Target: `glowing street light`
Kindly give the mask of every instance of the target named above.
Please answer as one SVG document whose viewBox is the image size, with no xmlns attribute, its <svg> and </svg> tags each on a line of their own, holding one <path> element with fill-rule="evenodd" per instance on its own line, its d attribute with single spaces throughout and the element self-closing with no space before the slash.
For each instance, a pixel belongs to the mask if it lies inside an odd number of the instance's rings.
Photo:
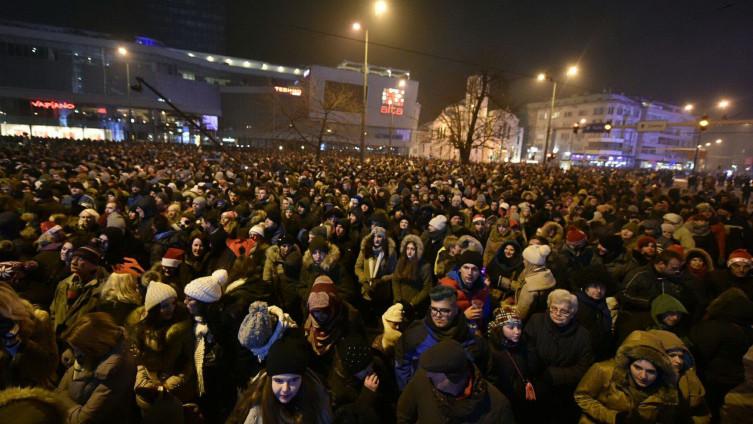
<svg viewBox="0 0 753 424">
<path fill-rule="evenodd" d="M 723 110 L 728 108 L 730 104 L 729 100 L 725 99 L 721 99 L 718 103 L 717 105 L 719 109 L 723 109 Z"/>
<path fill-rule="evenodd" d="M 126 56 L 128 55 L 128 51 L 125 47 L 121 46 L 120 45 L 117 49 L 117 53 L 121 56 Z"/>
<path fill-rule="evenodd" d="M 544 73 L 539 73 L 537 76 L 537 81 L 541 82 L 545 80 L 546 78 L 546 74 Z"/>
<path fill-rule="evenodd" d="M 363 28 L 362 27 L 360 23 L 361 22 L 354 22 L 351 26 L 351 27 L 353 31 L 359 31 Z"/>
<path fill-rule="evenodd" d="M 388 6 L 387 2 L 383 0 L 381 0 L 374 3 L 374 11 L 375 15 L 379 16 L 387 12 Z"/>
<path fill-rule="evenodd" d="M 705 145 L 706 147 L 710 147 L 711 145 L 710 141 L 709 143 L 708 141 Z"/>
<path fill-rule="evenodd" d="M 717 144 L 721 144 L 723 141 L 722 139 L 718 139 L 714 142 Z"/>
<path fill-rule="evenodd" d="M 689 103 L 685 105 L 683 109 L 687 112 L 689 112 L 693 111 L 694 107 L 694 105 L 690 103 Z"/>
<path fill-rule="evenodd" d="M 537 81 L 541 82 L 546 81 L 552 82 L 552 93 L 550 105 L 550 109 L 547 121 L 546 133 L 543 159 L 545 163 L 549 160 L 549 144 L 551 136 L 552 124 L 552 118 L 555 106 L 558 81 L 553 78 L 549 75 L 545 73 L 539 73 L 537 76 Z M 578 73 L 578 67 L 575 65 L 571 65 L 566 70 L 565 77 L 575 77 Z"/>
<path fill-rule="evenodd" d="M 569 77 L 573 77 L 577 75 L 579 70 L 577 66 L 575 65 L 571 65 L 573 66 L 568 67 L 566 74 Z"/>
</svg>

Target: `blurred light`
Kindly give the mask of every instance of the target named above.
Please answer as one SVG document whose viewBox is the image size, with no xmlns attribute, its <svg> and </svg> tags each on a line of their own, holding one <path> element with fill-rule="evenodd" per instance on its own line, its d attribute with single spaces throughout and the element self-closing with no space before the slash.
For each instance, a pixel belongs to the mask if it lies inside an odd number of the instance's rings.
<svg viewBox="0 0 753 424">
<path fill-rule="evenodd" d="M 722 139 L 718 139 L 714 142 L 717 144 L 721 144 L 723 141 Z"/>
<path fill-rule="evenodd" d="M 306 147 L 302 145 L 300 146 L 301 150 L 304 150 L 305 148 Z"/>
<path fill-rule="evenodd" d="M 692 111 L 694 109 L 694 105 L 689 103 L 685 105 L 683 109 L 688 112 Z"/>
<path fill-rule="evenodd" d="M 251 64 L 249 61 L 244 61 L 243 64 L 243 66 L 248 68 L 249 66 L 250 68 Z"/>
<path fill-rule="evenodd" d="M 285 70 L 286 69 L 282 66 L 278 66 L 277 71 L 280 72 L 284 72 Z"/>
<path fill-rule="evenodd" d="M 126 56 L 128 54 L 128 50 L 125 47 L 121 46 L 117 48 L 117 53 L 122 56 Z"/>
<path fill-rule="evenodd" d="M 191 58 L 195 57 L 195 54 L 189 52 L 187 55 L 190 57 L 193 57 Z"/>
<path fill-rule="evenodd" d="M 585 124 L 587 122 L 586 118 L 581 118 L 579 122 L 581 123 L 579 124 Z"/>
<path fill-rule="evenodd" d="M 206 60 L 210 62 L 214 62 L 215 60 L 216 59 L 212 56 L 208 56 L 207 55 Z"/>
<path fill-rule="evenodd" d="M 721 99 L 718 103 L 718 105 L 717 105 L 720 109 L 724 109 L 728 108 L 730 104 L 729 100 L 725 99 Z"/>
<path fill-rule="evenodd" d="M 577 75 L 579 70 L 577 66 L 575 65 L 571 65 L 567 70 L 566 75 L 571 77 Z"/>
<path fill-rule="evenodd" d="M 544 73 L 539 73 L 537 76 L 537 81 L 544 81 L 546 78 L 546 74 Z"/>
<path fill-rule="evenodd" d="M 352 25 L 352 30 L 356 31 L 360 31 L 362 28 L 361 24 L 358 22 L 354 22 Z"/>
<path fill-rule="evenodd" d="M 702 147 L 699 143 L 697 146 L 697 149 L 700 149 Z"/>
<path fill-rule="evenodd" d="M 406 86 L 406 80 L 404 79 L 400 79 L 398 83 L 398 87 L 403 88 Z"/>
<path fill-rule="evenodd" d="M 707 147 L 711 146 L 711 144 L 712 143 L 708 142 L 705 144 Z"/>
<path fill-rule="evenodd" d="M 388 7 L 387 2 L 383 0 L 380 0 L 374 3 L 374 13 L 378 16 L 383 14 L 387 11 Z"/>
<path fill-rule="evenodd" d="M 232 65 L 233 63 L 233 61 L 232 60 L 228 58 L 227 60 L 226 58 L 224 62 L 229 65 Z"/>
<path fill-rule="evenodd" d="M 279 145 L 278 148 L 279 150 L 283 150 L 283 146 L 281 145 Z"/>
</svg>

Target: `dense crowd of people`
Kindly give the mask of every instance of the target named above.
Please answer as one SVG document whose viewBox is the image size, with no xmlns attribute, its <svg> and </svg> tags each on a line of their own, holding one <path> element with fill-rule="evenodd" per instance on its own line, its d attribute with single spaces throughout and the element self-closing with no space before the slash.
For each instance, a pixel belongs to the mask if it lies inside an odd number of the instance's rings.
<svg viewBox="0 0 753 424">
<path fill-rule="evenodd" d="M 0 140 L 0 411 L 0 422 L 71 423 L 334 423 L 659 423 L 750 422 L 753 406 L 753 218 L 749 203 L 751 179 L 693 176 L 688 185 L 676 185 L 671 172 L 584 168 L 563 169 L 525 164 L 468 164 L 400 157 L 374 157 L 363 161 L 327 152 L 319 159 L 299 153 L 203 148 L 171 144 L 50 141 L 5 137 Z"/>
</svg>

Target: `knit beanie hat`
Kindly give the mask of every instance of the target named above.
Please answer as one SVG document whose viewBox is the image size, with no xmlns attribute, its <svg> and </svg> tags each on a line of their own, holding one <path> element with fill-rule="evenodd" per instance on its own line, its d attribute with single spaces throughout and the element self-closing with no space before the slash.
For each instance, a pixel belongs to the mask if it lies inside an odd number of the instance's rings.
<svg viewBox="0 0 753 424">
<path fill-rule="evenodd" d="M 301 375 L 305 372 L 308 358 L 306 348 L 302 338 L 290 337 L 282 337 L 272 345 L 266 358 L 266 370 L 269 377 L 284 374 L 296 374 Z"/>
<path fill-rule="evenodd" d="M 461 254 L 455 262 L 459 266 L 466 264 L 472 264 L 481 269 L 483 265 L 483 259 L 482 254 L 476 251 L 472 250 L 466 250 Z"/>
<path fill-rule="evenodd" d="M 185 251 L 181 249 L 175 248 L 168 248 L 161 260 L 161 265 L 165 267 L 176 268 L 182 263 L 184 259 Z"/>
<path fill-rule="evenodd" d="M 494 310 L 494 316 L 493 320 L 489 323 L 488 328 L 490 332 L 497 329 L 501 330 L 502 327 L 509 323 L 513 323 L 522 324 L 522 320 L 519 315 L 517 311 L 513 306 L 509 305 L 505 305 Z"/>
<path fill-rule="evenodd" d="M 443 215 L 437 215 L 430 220 L 428 226 L 433 227 L 436 231 L 440 232 L 442 231 L 446 228 L 447 222 L 447 217 Z"/>
<path fill-rule="evenodd" d="M 523 251 L 522 255 L 525 260 L 530 263 L 536 265 L 543 266 L 546 262 L 547 257 L 551 252 L 551 248 L 547 245 L 528 245 Z"/>
<path fill-rule="evenodd" d="M 173 298 L 177 299 L 178 295 L 174 288 L 167 284 L 157 281 L 151 281 L 148 286 L 145 297 L 144 304 L 144 310 L 147 312 L 164 301 Z"/>
<path fill-rule="evenodd" d="M 663 220 L 664 220 L 676 226 L 677 225 L 681 224 L 683 220 L 681 216 L 675 213 L 668 213 L 664 215 L 663 216 Z"/>
<path fill-rule="evenodd" d="M 352 375 L 364 370 L 373 360 L 370 346 L 363 340 L 357 337 L 345 337 L 338 343 L 337 350 L 346 372 Z"/>
<path fill-rule="evenodd" d="M 258 237 L 263 237 L 265 228 L 264 226 L 260 224 L 256 224 L 249 229 L 249 236 L 256 235 L 260 236 Z"/>
<path fill-rule="evenodd" d="M 570 227 L 567 232 L 566 239 L 567 243 L 577 245 L 584 244 L 587 240 L 587 236 L 585 232 L 581 230 L 576 227 Z"/>
<path fill-rule="evenodd" d="M 248 307 L 248 313 L 241 324 L 238 335 L 239 342 L 244 346 L 250 350 L 265 345 L 274 332 L 275 328 L 277 324 L 273 316 L 269 311 L 268 304 L 262 301 L 255 301 Z"/>
<path fill-rule="evenodd" d="M 609 252 L 612 253 L 621 251 L 624 245 L 623 241 L 621 237 L 617 235 L 607 235 L 599 238 L 599 244 L 603 247 Z"/>
<path fill-rule="evenodd" d="M 124 232 L 126 228 L 126 223 L 124 218 L 121 214 L 117 213 L 112 213 L 107 216 L 106 226 L 109 227 L 117 228 Z"/>
<path fill-rule="evenodd" d="M 436 372 L 448 374 L 458 374 L 468 371 L 468 357 L 461 344 L 457 341 L 453 339 L 445 339 L 425 351 L 420 357 L 419 362 L 419 366 L 425 370 L 431 372 Z"/>
<path fill-rule="evenodd" d="M 211 275 L 223 289 L 223 291 L 228 282 L 228 272 L 224 269 L 216 269 Z"/>
<path fill-rule="evenodd" d="M 753 260 L 753 258 L 747 250 L 743 249 L 737 249 L 730 253 L 727 263 L 728 268 L 734 263 L 743 262 L 750 264 Z"/>
<path fill-rule="evenodd" d="M 337 292 L 333 281 L 327 275 L 319 275 L 314 281 L 307 302 L 309 311 L 316 310 L 327 310 L 332 309 L 337 301 Z"/>
<path fill-rule="evenodd" d="M 640 249 L 652 243 L 656 246 L 656 239 L 653 237 L 644 235 L 639 238 L 637 242 L 637 248 Z"/>
<path fill-rule="evenodd" d="M 193 280 L 183 288 L 185 295 L 204 303 L 213 303 L 219 300 L 222 295 L 222 288 L 218 280 L 212 276 L 205 276 Z"/>
</svg>

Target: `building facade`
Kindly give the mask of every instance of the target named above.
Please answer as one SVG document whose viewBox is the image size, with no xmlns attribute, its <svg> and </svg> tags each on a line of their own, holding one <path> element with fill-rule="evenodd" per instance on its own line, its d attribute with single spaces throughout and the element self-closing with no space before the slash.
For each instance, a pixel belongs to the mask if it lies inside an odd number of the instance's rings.
<svg viewBox="0 0 753 424">
<path fill-rule="evenodd" d="M 674 105 L 616 94 L 605 93 L 570 97 L 557 99 L 552 117 L 549 147 L 554 158 L 562 163 L 575 166 L 584 165 L 623 167 L 691 169 L 695 148 L 696 131 L 694 126 L 671 126 L 672 123 L 694 122 L 696 118 Z M 539 162 L 543 157 L 550 102 L 538 102 L 527 105 L 528 134 L 522 159 Z M 621 128 L 621 126 L 636 126 L 641 121 L 665 122 L 667 127 L 657 131 L 640 131 L 636 128 Z M 608 121 L 614 127 L 608 132 L 597 129 Z M 579 128 L 576 133 L 575 124 Z"/>
<path fill-rule="evenodd" d="M 0 23 L 0 134 L 8 134 L 79 139 L 103 139 L 114 140 L 137 139 L 170 142 L 202 142 L 207 138 L 188 121 L 198 122 L 204 131 L 226 142 L 269 147 L 277 141 L 291 143 L 298 141 L 300 134 L 315 132 L 320 121 L 313 105 L 322 105 L 326 96 L 336 90 L 358 92 L 358 111 L 340 111 L 326 137 L 350 145 L 357 144 L 359 132 L 362 74 L 344 64 L 337 69 L 320 66 L 302 67 L 273 64 L 261 61 L 156 45 L 140 38 L 133 42 L 115 40 L 97 33 L 18 23 Z M 417 124 L 420 107 L 416 100 L 418 85 L 405 71 L 393 72 L 387 68 L 370 67 L 367 118 L 367 140 L 370 146 L 388 146 L 392 140 L 399 151 L 405 151 Z M 289 112 L 302 106 L 306 108 L 304 122 L 295 122 Z M 139 76 L 163 95 L 158 96 L 135 80 Z M 177 106 L 183 114 L 174 111 L 166 101 Z"/>
<path fill-rule="evenodd" d="M 471 76 L 467 82 L 465 99 L 452 105 L 447 106 L 437 118 L 422 125 L 418 134 L 411 146 L 410 152 L 412 156 L 450 160 L 459 160 L 459 153 L 449 140 L 467 135 L 471 119 L 471 111 L 478 96 L 477 91 L 480 87 L 479 76 Z M 519 120 L 514 114 L 502 109 L 493 109 L 489 107 L 489 98 L 485 96 L 480 105 L 474 135 L 476 141 L 470 153 L 470 161 L 477 162 L 518 161 L 521 153 L 523 131 L 519 124 Z"/>
</svg>

